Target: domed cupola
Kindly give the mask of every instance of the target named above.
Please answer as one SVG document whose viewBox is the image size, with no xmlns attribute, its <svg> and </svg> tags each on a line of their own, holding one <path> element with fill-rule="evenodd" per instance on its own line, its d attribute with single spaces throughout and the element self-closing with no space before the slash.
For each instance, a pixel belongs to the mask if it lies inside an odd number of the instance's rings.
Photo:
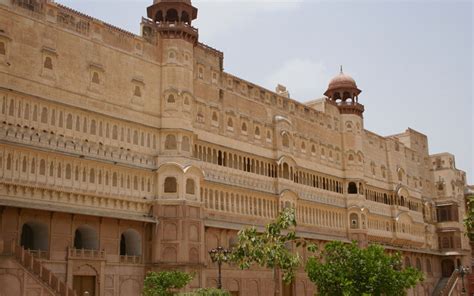
<svg viewBox="0 0 474 296">
<path fill-rule="evenodd" d="M 192 5 L 190 0 L 154 0 L 154 4 L 147 8 L 147 16 L 155 23 L 158 30 L 164 37 L 171 38 L 183 38 L 196 43 L 198 36 L 198 31 L 191 26 L 193 20 L 197 19 L 198 9 Z"/>
<path fill-rule="evenodd" d="M 358 96 L 362 92 L 358 87 L 355 81 L 350 75 L 344 74 L 343 70 L 341 65 L 340 73 L 330 81 L 327 91 L 323 94 L 328 98 L 328 102 L 329 102 L 337 106 L 342 114 L 354 114 L 358 115 L 362 117 L 364 110 L 364 106 L 358 103 Z"/>
</svg>

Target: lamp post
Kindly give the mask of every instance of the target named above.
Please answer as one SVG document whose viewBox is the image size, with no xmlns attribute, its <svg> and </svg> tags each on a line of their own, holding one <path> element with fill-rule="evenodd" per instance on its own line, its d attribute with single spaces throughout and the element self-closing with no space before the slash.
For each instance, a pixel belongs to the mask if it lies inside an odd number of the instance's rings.
<svg viewBox="0 0 474 296">
<path fill-rule="evenodd" d="M 218 289 L 222 289 L 221 273 L 221 267 L 223 262 L 227 262 L 229 259 L 229 254 L 232 252 L 220 246 L 216 248 L 209 251 L 209 254 L 213 263 L 217 263 L 218 265 L 218 276 L 217 287 Z"/>
<path fill-rule="evenodd" d="M 458 267 L 457 270 L 461 277 L 462 281 L 462 295 L 465 295 L 466 291 L 464 281 L 464 276 L 468 274 L 469 272 L 469 268 L 461 265 L 461 266 Z"/>
</svg>

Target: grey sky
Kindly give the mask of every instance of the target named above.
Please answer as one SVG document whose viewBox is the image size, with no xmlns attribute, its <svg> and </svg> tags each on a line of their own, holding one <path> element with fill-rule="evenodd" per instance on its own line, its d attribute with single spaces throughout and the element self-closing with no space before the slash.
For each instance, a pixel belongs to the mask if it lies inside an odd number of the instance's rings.
<svg viewBox="0 0 474 296">
<path fill-rule="evenodd" d="M 458 169 L 467 170 L 469 183 L 474 183 L 473 139 L 474 135 L 473 73 L 474 65 L 473 40 L 473 19 L 474 9 L 472 1 L 304 1 L 240 0 L 196 1 L 192 2 L 199 10 L 198 21 L 193 24 L 199 28 L 201 41 L 224 52 L 225 71 L 272 89 L 280 82 L 288 87 L 292 98 L 303 102 L 321 96 L 331 78 L 338 73 L 339 65 L 344 65 L 344 71 L 354 77 L 363 92 L 359 100 L 366 106 L 365 128 L 382 135 L 389 135 L 401 132 L 410 127 L 429 136 L 430 153 L 451 152 L 456 156 Z M 63 0 L 61 3 L 122 28 L 138 34 L 140 20 L 146 13 L 146 8 L 153 1 Z"/>
</svg>

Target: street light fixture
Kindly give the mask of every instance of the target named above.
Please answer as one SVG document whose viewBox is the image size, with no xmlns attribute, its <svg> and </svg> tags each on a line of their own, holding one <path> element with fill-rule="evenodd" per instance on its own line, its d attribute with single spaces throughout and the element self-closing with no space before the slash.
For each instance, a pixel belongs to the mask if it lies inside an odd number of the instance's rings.
<svg viewBox="0 0 474 296">
<path fill-rule="evenodd" d="M 464 281 L 464 276 L 468 274 L 470 270 L 468 267 L 460 265 L 456 270 L 460 274 L 462 281 L 462 294 L 465 295 L 466 291 Z"/>
<path fill-rule="evenodd" d="M 213 263 L 217 263 L 218 265 L 218 276 L 217 287 L 218 289 L 222 289 L 221 271 L 221 267 L 223 262 L 227 262 L 229 260 L 229 256 L 231 252 L 231 251 L 220 246 L 216 248 L 209 251 L 209 254 Z"/>
</svg>

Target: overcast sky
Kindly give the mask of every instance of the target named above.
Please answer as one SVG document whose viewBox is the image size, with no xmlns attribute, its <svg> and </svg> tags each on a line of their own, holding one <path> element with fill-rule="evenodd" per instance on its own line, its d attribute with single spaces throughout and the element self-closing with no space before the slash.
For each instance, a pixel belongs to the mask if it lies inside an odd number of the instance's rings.
<svg viewBox="0 0 474 296">
<path fill-rule="evenodd" d="M 430 1 L 426 0 L 410 1 L 373 1 L 287 0 L 222 0 L 216 1 L 196 0 L 192 2 L 199 10 L 198 19 L 193 25 L 199 28 L 200 41 L 224 52 L 224 63 L 225 71 L 273 90 L 278 82 L 287 86 L 292 98 L 302 102 L 322 96 L 330 79 L 338 73 L 339 65 L 343 65 L 346 73 L 354 77 L 362 91 L 360 102 L 365 105 L 365 128 L 384 136 L 402 132 L 409 127 L 426 134 L 429 139 L 430 153 L 450 152 L 456 156 L 457 167 L 468 172 L 469 183 L 474 184 L 473 136 L 474 132 L 473 76 L 474 62 L 473 44 L 474 10 L 472 1 Z M 64 0 L 57 1 L 87 14 L 138 34 L 141 17 L 146 15 L 146 8 L 154 1 L 132 0 Z"/>
</svg>

